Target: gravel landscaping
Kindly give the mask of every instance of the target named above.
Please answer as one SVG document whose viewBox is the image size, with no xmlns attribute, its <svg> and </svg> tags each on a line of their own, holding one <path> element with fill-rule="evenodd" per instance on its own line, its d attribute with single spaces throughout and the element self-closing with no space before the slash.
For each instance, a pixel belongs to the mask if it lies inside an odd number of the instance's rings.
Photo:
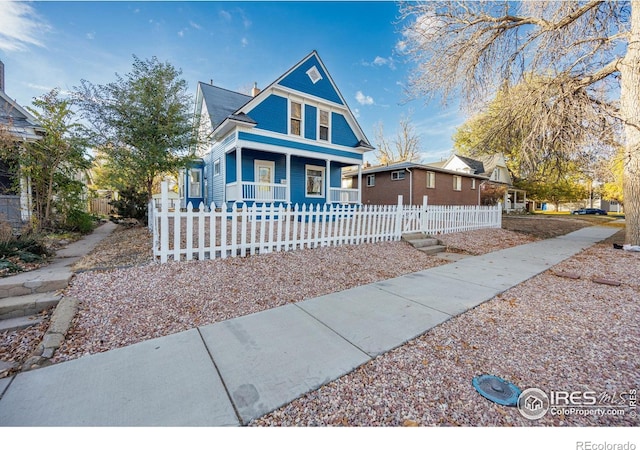
<svg viewBox="0 0 640 450">
<path fill-rule="evenodd" d="M 536 387 L 543 390 L 594 391 L 615 396 L 640 386 L 640 363 L 637 350 L 640 346 L 640 254 L 615 250 L 608 244 L 600 244 L 513 288 L 474 309 L 454 318 L 401 347 L 379 357 L 347 375 L 253 422 L 252 426 L 431 426 L 435 425 L 506 426 L 566 425 L 583 426 L 639 426 L 638 416 L 608 416 L 548 415 L 537 421 L 526 420 L 516 409 L 497 405 L 479 396 L 470 383 L 473 377 L 484 373 L 500 376 L 523 388 Z M 595 283 L 593 276 L 620 281 L 619 287 Z M 578 273 L 581 278 L 573 279 L 555 275 L 564 272 Z"/>
<path fill-rule="evenodd" d="M 500 376 L 523 388 L 536 387 L 545 390 L 593 390 L 597 392 L 622 393 L 640 386 L 640 363 L 637 359 L 640 331 L 637 319 L 640 314 L 640 254 L 613 249 L 610 242 L 624 242 L 622 233 L 577 255 L 546 272 L 437 327 L 401 347 L 379 357 L 347 375 L 253 422 L 252 426 L 332 426 L 519 425 L 639 425 L 637 417 L 548 416 L 533 422 L 523 418 L 515 408 L 500 407 L 480 397 L 471 386 L 472 377 L 484 373 Z M 81 306 L 64 341 L 51 362 L 64 361 L 274 307 L 447 263 L 435 256 L 425 255 L 402 241 L 315 249 L 212 261 L 175 262 L 162 265 L 151 263 L 146 229 L 118 229 L 76 267 L 90 270 L 77 275 L 64 295 L 79 298 Z M 537 240 L 541 225 L 537 223 L 520 233 L 503 229 L 481 230 L 438 236 L 450 251 L 472 254 L 481 254 Z M 0 360 L 20 361 L 20 353 L 38 345 L 38 330 L 34 328 L 0 335 Z M 589 222 L 572 221 L 566 228 L 589 226 Z M 618 282 L 619 286 L 597 283 L 593 279 Z M 93 268 L 132 266 L 127 268 L 91 271 Z"/>
</svg>

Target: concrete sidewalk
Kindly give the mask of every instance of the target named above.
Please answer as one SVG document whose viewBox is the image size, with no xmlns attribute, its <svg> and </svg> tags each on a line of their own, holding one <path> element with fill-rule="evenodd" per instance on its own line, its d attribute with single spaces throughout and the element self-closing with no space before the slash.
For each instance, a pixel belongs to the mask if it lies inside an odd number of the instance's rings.
<svg viewBox="0 0 640 450">
<path fill-rule="evenodd" d="M 17 375 L 11 379 L 0 379 L 0 426 L 235 426 L 247 423 L 349 372 L 380 354 L 398 346 L 456 315 L 460 314 L 617 232 L 615 227 L 589 227 L 563 236 L 474 257 L 412 274 L 268 310 Z"/>
<path fill-rule="evenodd" d="M 64 248 L 57 251 L 51 263 L 41 268 L 0 279 L 0 298 L 33 294 L 53 291 L 66 288 L 73 274 L 71 266 L 96 247 L 98 243 L 111 233 L 118 226 L 110 221 L 98 227 L 90 234 L 75 242 L 71 243 Z"/>
</svg>

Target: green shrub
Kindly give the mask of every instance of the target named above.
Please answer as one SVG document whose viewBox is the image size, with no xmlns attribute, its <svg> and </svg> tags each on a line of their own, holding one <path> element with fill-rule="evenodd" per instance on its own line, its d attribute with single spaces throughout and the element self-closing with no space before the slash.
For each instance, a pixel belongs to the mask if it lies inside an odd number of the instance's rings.
<svg viewBox="0 0 640 450">
<path fill-rule="evenodd" d="M 88 213 L 78 209 L 74 209 L 67 214 L 66 221 L 63 227 L 67 230 L 72 231 L 77 231 L 83 234 L 89 233 L 94 229 L 96 222 L 94 216 Z"/>
<path fill-rule="evenodd" d="M 4 270 L 8 269 L 8 272 L 13 273 L 20 272 L 23 270 L 22 268 L 11 261 L 4 259 L 0 259 L 0 270 Z"/>
</svg>

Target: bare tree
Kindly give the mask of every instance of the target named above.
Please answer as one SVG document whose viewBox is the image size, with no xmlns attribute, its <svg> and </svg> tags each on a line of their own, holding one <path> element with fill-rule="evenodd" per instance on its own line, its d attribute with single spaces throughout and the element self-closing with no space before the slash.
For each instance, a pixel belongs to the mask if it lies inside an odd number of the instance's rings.
<svg viewBox="0 0 640 450">
<path fill-rule="evenodd" d="M 420 142 L 419 136 L 416 133 L 409 116 L 403 116 L 400 120 L 397 136 L 390 142 L 385 136 L 383 123 L 379 122 L 374 125 L 374 136 L 377 148 L 375 155 L 378 160 L 381 164 L 389 164 L 402 161 L 410 161 L 415 162 L 420 159 L 420 154 L 419 150 Z"/>
<path fill-rule="evenodd" d="M 504 113 L 517 120 L 518 113 L 533 119 L 529 133 L 521 140 L 524 153 L 535 155 L 541 144 L 573 155 L 596 150 L 610 138 L 610 132 L 617 127 L 624 130 L 625 144 L 624 190 L 627 221 L 626 239 L 629 244 L 640 245 L 640 105 L 637 100 L 640 96 L 640 1 L 623 2 L 587 1 L 483 2 L 442 2 L 406 3 L 401 7 L 402 17 L 409 23 L 404 32 L 403 49 L 417 67 L 409 81 L 410 91 L 413 96 L 431 99 L 440 94 L 443 100 L 459 96 L 470 110 L 480 110 L 499 90 L 518 85 L 526 92 Z"/>
</svg>

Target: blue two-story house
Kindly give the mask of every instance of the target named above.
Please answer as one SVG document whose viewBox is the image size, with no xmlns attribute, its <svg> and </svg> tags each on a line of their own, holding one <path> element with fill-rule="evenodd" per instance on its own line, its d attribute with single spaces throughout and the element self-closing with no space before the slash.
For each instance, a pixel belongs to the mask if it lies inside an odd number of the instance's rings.
<svg viewBox="0 0 640 450">
<path fill-rule="evenodd" d="M 196 209 L 201 202 L 208 206 L 213 202 L 218 206 L 225 202 L 313 204 L 361 202 L 360 182 L 357 189 L 342 189 L 341 184 L 341 169 L 348 166 L 362 166 L 364 153 L 373 149 L 317 53 L 313 51 L 262 91 L 254 85 L 251 95 L 234 92 L 202 82 L 197 87 L 195 115 L 200 118 L 198 158 L 181 176 L 181 201 L 183 208 L 190 202 Z"/>
</svg>

